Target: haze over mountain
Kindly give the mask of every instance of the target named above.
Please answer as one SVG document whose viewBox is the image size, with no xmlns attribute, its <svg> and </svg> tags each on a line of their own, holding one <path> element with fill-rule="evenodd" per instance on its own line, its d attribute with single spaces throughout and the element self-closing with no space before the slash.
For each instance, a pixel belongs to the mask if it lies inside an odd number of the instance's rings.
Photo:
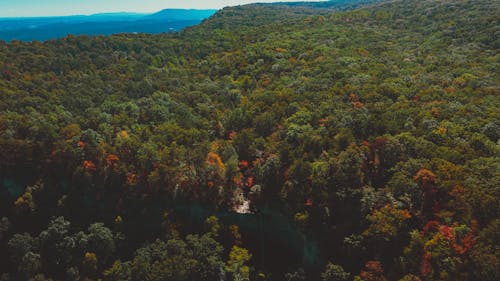
<svg viewBox="0 0 500 281">
<path fill-rule="evenodd" d="M 217 9 L 166 9 L 153 13 L 127 12 L 102 12 L 89 15 L 83 15 L 79 14 L 67 16 L 31 17 L 14 17 L 0 18 L 0 39 L 9 42 L 13 40 L 29 41 L 54 39 L 70 35 L 108 35 L 122 33 L 143 33 L 156 34 L 166 32 L 179 31 L 186 27 L 195 25 L 214 14 Z M 259 1 L 257 5 L 285 7 L 292 9 L 299 7 L 301 8 L 295 11 L 295 15 L 300 16 L 308 14 L 328 13 L 337 10 L 353 9 L 359 6 L 379 2 L 383 0 L 332 0 L 330 1 L 278 1 L 274 3 L 267 3 L 273 1 Z M 226 4 L 246 3 L 250 1 L 209 1 L 205 3 L 196 3 L 187 2 L 182 5 L 203 7 L 207 5 L 218 6 Z M 73 7 L 78 11 L 87 11 L 82 7 Z M 29 9 L 41 8 L 33 4 Z M 45 6 L 50 6 L 55 3 L 47 2 Z M 122 3 L 119 7 L 129 7 Z M 101 7 L 105 10 L 110 8 L 106 6 Z M 273 19 L 273 15 L 269 15 L 269 19 Z M 137 10 L 143 10 L 133 5 Z M 3 4 L 6 9 L 10 6 Z M 87 2 L 86 6 L 91 5 Z M 30 14 L 31 12 L 24 12 Z"/>
<path fill-rule="evenodd" d="M 173 9 L 166 9 L 156 13 L 150 14 L 130 13 L 126 12 L 112 13 L 102 13 L 90 15 L 80 15 L 57 17 L 12 18 L 0 18 L 0 40 L 10 41 L 13 40 L 30 41 L 35 40 L 45 40 L 63 37 L 70 34 L 77 35 L 108 35 L 120 33 L 145 33 L 156 34 L 166 32 L 177 31 L 189 26 L 195 25 L 216 12 L 215 10 Z"/>
</svg>

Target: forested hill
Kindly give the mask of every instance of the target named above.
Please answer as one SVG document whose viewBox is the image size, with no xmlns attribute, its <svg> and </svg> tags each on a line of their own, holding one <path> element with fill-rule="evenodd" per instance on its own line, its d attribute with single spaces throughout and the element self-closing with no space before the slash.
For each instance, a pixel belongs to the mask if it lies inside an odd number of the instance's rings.
<svg viewBox="0 0 500 281">
<path fill-rule="evenodd" d="M 499 268 L 500 126 L 499 3 L 491 0 L 395 0 L 351 9 L 286 5 L 249 5 L 223 9 L 199 25 L 178 33 L 158 35 L 73 36 L 45 42 L 0 42 L 0 280 L 287 280 L 359 280 L 487 281 L 500 280 Z"/>
<path fill-rule="evenodd" d="M 314 16 L 331 14 L 336 11 L 351 10 L 364 6 L 374 5 L 385 0 L 334 0 L 332 1 L 310 2 L 289 2 L 267 3 L 261 3 L 251 4 L 233 7 L 227 7 L 221 10 L 206 22 L 210 29 L 220 28 L 229 29 L 240 29 L 246 27 L 254 27 L 274 23 L 282 23 L 290 20 L 294 20 L 308 16 Z"/>
</svg>

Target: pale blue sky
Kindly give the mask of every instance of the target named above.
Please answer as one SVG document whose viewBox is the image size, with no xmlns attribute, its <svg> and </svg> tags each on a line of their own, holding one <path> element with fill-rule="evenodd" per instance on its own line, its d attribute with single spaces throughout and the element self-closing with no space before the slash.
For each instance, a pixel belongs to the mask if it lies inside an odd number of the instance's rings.
<svg viewBox="0 0 500 281">
<path fill-rule="evenodd" d="M 158 11 L 167 8 L 175 8 L 218 9 L 224 7 L 256 2 L 280 2 L 277 0 L 189 0 L 96 0 L 0 0 L 0 17 L 19 17 L 42 16 L 53 16 L 110 12 L 137 12 L 141 13 Z"/>
</svg>

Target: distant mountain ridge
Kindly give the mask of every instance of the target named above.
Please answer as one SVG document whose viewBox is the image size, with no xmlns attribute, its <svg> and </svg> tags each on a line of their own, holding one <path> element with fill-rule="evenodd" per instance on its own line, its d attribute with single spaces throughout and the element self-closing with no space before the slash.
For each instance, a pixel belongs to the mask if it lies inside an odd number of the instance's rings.
<svg viewBox="0 0 500 281">
<path fill-rule="evenodd" d="M 9 42 L 13 40 L 29 41 L 38 40 L 43 41 L 63 37 L 71 34 L 76 35 L 108 35 L 120 33 L 146 33 L 155 34 L 181 30 L 187 27 L 197 25 L 204 19 L 211 18 L 210 27 L 221 27 L 228 24 L 220 19 L 226 19 L 228 13 L 232 15 L 234 27 L 253 26 L 257 22 L 261 24 L 310 15 L 328 14 L 334 11 L 346 10 L 386 1 L 388 0 L 329 0 L 331 1 L 307 2 L 290 2 L 258 3 L 224 8 L 220 10 L 210 9 L 166 9 L 150 14 L 128 12 L 102 13 L 87 15 L 81 15 L 46 17 L 14 18 L 0 18 L 0 39 Z M 257 14 L 248 13 L 248 7 L 258 7 Z M 235 17 L 241 19 L 235 21 Z"/>
<path fill-rule="evenodd" d="M 27 41 L 56 39 L 70 34 L 79 35 L 109 35 L 119 33 L 147 33 L 156 34 L 160 33 L 180 30 L 188 26 L 195 25 L 214 14 L 218 10 L 166 9 L 155 13 L 147 14 L 123 12 L 111 13 L 103 13 L 88 15 L 82 15 L 47 17 L 13 18 L 0 18 L 0 40 L 10 41 L 15 40 Z"/>
<path fill-rule="evenodd" d="M 150 19 L 155 19 L 159 18 L 173 20 L 195 20 L 204 19 L 209 17 L 213 15 L 218 10 L 212 9 L 207 10 L 189 9 L 165 9 L 158 12 L 144 16 Z"/>
</svg>

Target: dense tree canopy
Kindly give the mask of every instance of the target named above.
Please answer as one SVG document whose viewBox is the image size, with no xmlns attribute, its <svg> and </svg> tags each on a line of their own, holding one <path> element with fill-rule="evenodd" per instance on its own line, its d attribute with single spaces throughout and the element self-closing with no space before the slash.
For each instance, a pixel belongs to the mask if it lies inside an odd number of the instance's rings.
<svg viewBox="0 0 500 281">
<path fill-rule="evenodd" d="M 0 275 L 0 280 L 225 280 L 500 280 L 499 209 L 500 200 L 499 147 L 500 126 L 499 23 L 500 6 L 496 0 L 395 1 L 341 1 L 332 5 L 314 4 L 251 5 L 226 8 L 201 24 L 178 33 L 158 35 L 123 34 L 106 37 L 71 36 L 46 42 L 0 42 Z"/>
</svg>

